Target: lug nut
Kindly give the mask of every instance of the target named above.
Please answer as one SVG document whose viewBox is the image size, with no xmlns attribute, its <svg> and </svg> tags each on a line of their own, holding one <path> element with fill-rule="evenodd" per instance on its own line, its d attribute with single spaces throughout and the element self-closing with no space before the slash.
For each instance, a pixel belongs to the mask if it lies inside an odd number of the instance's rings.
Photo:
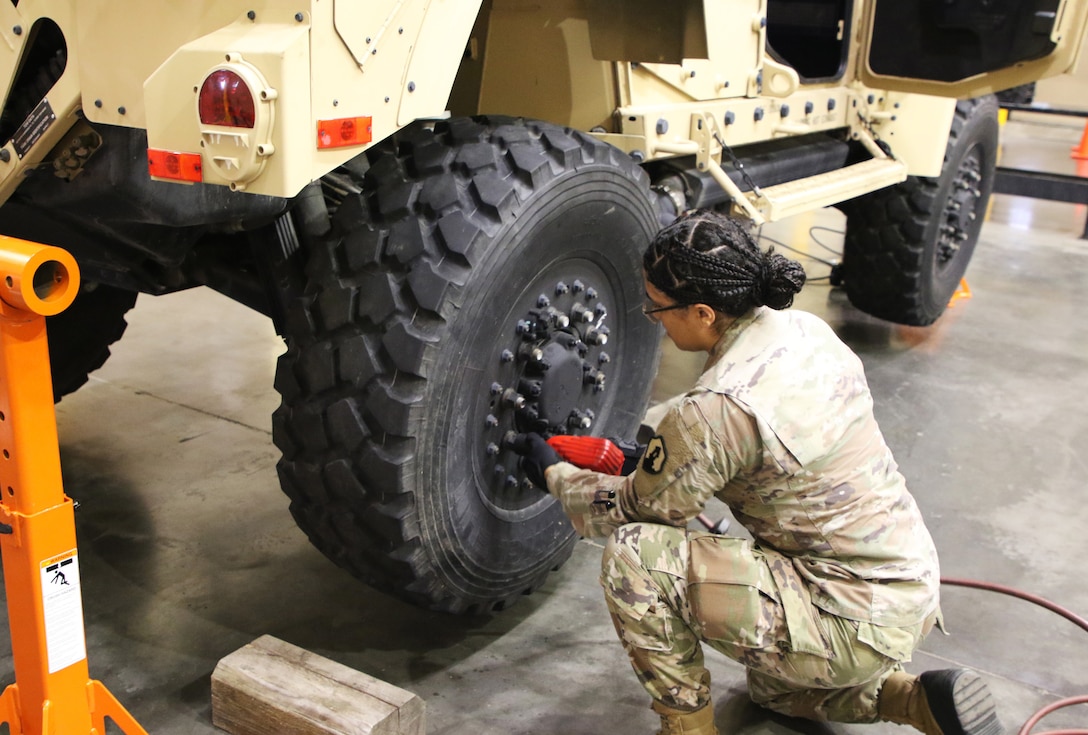
<svg viewBox="0 0 1088 735">
<path fill-rule="evenodd" d="M 603 365 L 609 363 L 611 359 L 609 354 L 605 352 L 601 352 L 598 357 L 599 364 Z"/>
<path fill-rule="evenodd" d="M 512 362 L 514 359 L 514 353 L 509 350 L 503 350 L 500 356 L 501 362 L 506 363 Z"/>
<path fill-rule="evenodd" d="M 493 467 L 493 474 L 497 477 L 495 478 L 502 476 L 506 474 L 507 470 L 505 466 L 500 464 L 498 464 Z"/>
<path fill-rule="evenodd" d="M 587 416 L 578 411 L 573 411 L 567 419 L 567 424 L 570 428 L 577 429 L 589 429 L 592 425 L 592 420 Z"/>
<path fill-rule="evenodd" d="M 538 308 L 544 308 L 550 306 L 550 299 L 546 295 L 542 294 L 538 296 L 537 303 Z"/>
<path fill-rule="evenodd" d="M 498 445 L 494 443 L 489 443 L 486 448 L 487 455 L 492 457 L 496 456 L 500 453 L 500 449 Z"/>
<path fill-rule="evenodd" d="M 586 323 L 592 322 L 594 318 L 592 313 L 581 304 L 575 304 L 571 311 L 571 317 L 572 321 Z"/>
<path fill-rule="evenodd" d="M 568 293 L 570 289 L 564 282 L 561 281 L 557 283 L 555 290 L 556 295 L 562 295 Z"/>
<path fill-rule="evenodd" d="M 585 288 L 584 284 L 579 280 L 575 280 L 572 285 L 572 289 L 574 293 L 578 293 L 582 292 Z"/>
<path fill-rule="evenodd" d="M 518 388 L 518 392 L 534 398 L 539 397 L 542 391 L 542 381 L 523 379 L 519 381 Z"/>
<path fill-rule="evenodd" d="M 526 399 L 521 395 L 512 389 L 507 389 L 503 394 L 503 399 L 505 403 L 518 409 L 523 408 L 526 403 Z"/>
<path fill-rule="evenodd" d="M 591 345 L 600 346 L 607 344 L 608 338 L 608 333 L 598 330 L 590 330 L 586 336 L 586 342 Z"/>
<path fill-rule="evenodd" d="M 493 415 L 488 415 L 485 419 L 485 425 L 489 428 L 494 428 L 498 426 L 499 422 L 497 418 Z"/>
<path fill-rule="evenodd" d="M 607 313 L 607 309 L 603 303 L 598 303 L 594 309 L 594 313 L 597 319 L 604 317 Z"/>
<path fill-rule="evenodd" d="M 503 387 L 498 383 L 496 382 L 491 384 L 489 391 L 492 396 L 496 396 L 503 392 Z"/>
<path fill-rule="evenodd" d="M 598 293 L 595 288 L 590 287 L 586 291 L 585 297 L 587 301 L 595 300 L 598 296 Z"/>
<path fill-rule="evenodd" d="M 516 487 L 519 485 L 519 481 L 517 477 L 513 475 L 507 475 L 505 482 L 506 487 L 511 489 Z"/>
</svg>

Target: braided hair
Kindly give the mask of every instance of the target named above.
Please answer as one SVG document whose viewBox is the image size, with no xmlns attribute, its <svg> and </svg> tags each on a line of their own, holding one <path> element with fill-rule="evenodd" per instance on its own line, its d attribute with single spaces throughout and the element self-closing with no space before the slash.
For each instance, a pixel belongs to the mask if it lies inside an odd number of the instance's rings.
<svg viewBox="0 0 1088 735">
<path fill-rule="evenodd" d="M 731 317 L 740 317 L 756 307 L 765 305 L 777 310 L 788 308 L 805 283 L 806 276 L 800 264 L 770 250 L 762 252 L 747 229 L 737 220 L 711 210 L 698 210 L 684 215 L 658 233 L 644 254 L 643 265 L 647 280 L 656 288 L 680 304 L 704 304 Z"/>
</svg>

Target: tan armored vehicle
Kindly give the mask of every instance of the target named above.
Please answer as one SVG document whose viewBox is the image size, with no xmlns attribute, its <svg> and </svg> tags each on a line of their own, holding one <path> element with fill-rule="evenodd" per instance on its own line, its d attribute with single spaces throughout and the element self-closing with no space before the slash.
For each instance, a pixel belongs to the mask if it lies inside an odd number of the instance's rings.
<svg viewBox="0 0 1088 735">
<path fill-rule="evenodd" d="M 497 610 L 535 587 L 569 555 L 576 538 L 556 503 L 529 486 L 503 436 L 521 430 L 631 436 L 644 409 L 660 336 L 641 314 L 640 254 L 653 231 L 689 207 L 729 208 L 760 223 L 831 205 L 848 213 L 842 284 L 856 306 L 883 319 L 922 325 L 936 320 L 968 264 L 993 180 L 998 124 L 992 92 L 1070 69 L 1083 36 L 1088 4 L 1079 0 L 545 0 L 159 0 L 23 0 L 0 4 L 0 63 L 9 80 L 0 123 L 0 232 L 65 247 L 77 257 L 87 286 L 74 306 L 50 324 L 56 396 L 72 391 L 106 358 L 138 293 L 159 294 L 206 285 L 270 316 L 287 343 L 274 381 L 283 403 L 272 417 L 281 483 L 297 523 L 325 554 L 366 581 L 423 605 L 456 612 Z"/>
</svg>

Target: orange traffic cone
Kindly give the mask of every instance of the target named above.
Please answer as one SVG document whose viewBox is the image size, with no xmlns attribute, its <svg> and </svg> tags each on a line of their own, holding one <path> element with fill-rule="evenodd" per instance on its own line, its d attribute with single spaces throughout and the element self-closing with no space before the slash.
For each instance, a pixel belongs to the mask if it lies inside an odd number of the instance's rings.
<svg viewBox="0 0 1088 735">
<path fill-rule="evenodd" d="M 1078 146 L 1072 149 L 1071 158 L 1082 160 L 1088 159 L 1088 122 L 1086 122 L 1083 134 L 1080 142 Z"/>
</svg>

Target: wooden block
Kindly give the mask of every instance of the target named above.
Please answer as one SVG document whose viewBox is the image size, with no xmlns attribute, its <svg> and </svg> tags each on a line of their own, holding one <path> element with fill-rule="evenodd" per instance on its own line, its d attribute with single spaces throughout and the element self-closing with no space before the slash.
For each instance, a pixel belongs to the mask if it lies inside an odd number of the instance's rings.
<svg viewBox="0 0 1088 735">
<path fill-rule="evenodd" d="M 214 725 L 234 735 L 425 735 L 425 702 L 416 695 L 345 666 L 272 637 L 265 635 L 222 659 L 215 668 L 211 678 L 212 719 Z"/>
</svg>

